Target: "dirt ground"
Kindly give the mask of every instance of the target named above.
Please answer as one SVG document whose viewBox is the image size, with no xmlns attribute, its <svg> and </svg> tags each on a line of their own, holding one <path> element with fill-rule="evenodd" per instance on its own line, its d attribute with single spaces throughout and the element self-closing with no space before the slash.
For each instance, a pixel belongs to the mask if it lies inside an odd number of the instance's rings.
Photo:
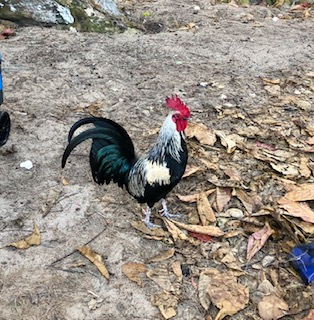
<svg viewBox="0 0 314 320">
<path fill-rule="evenodd" d="M 164 104 L 165 97 L 177 93 L 192 110 L 192 122 L 198 122 L 227 135 L 236 134 L 244 139 L 242 146 L 229 153 L 219 139 L 212 147 L 201 146 L 194 140 L 190 141 L 190 165 L 201 166 L 202 172 L 184 179 L 169 196 L 169 209 L 182 214 L 178 221 L 186 222 L 196 208 L 195 203 L 182 203 L 175 194 L 186 195 L 215 187 L 235 187 L 225 173 L 226 168 L 236 168 L 241 175 L 240 188 L 257 193 L 265 207 L 276 209 L 276 200 L 286 192 L 279 179 L 285 178 L 298 183 L 313 182 L 313 154 L 300 149 L 295 143 L 306 140 L 304 128 L 313 123 L 313 78 L 307 75 L 314 71 L 314 48 L 313 17 L 304 19 L 302 14 L 263 7 L 238 8 L 228 5 L 212 5 L 207 1 L 184 1 L 175 3 L 171 1 L 143 2 L 133 5 L 126 1 L 124 9 L 139 17 L 147 11 L 146 32 L 128 31 L 122 34 L 108 35 L 81 33 L 45 28 L 31 27 L 19 29 L 15 37 L 1 41 L 0 48 L 3 55 L 3 76 L 5 101 L 1 109 L 9 111 L 12 121 L 10 141 L 0 150 L 0 289 L 1 319 L 128 319 L 162 319 L 158 308 L 151 303 L 151 296 L 161 290 L 158 284 L 143 275 L 142 288 L 122 274 L 122 266 L 127 262 L 144 262 L 149 269 L 170 266 L 168 261 L 146 263 L 149 258 L 174 246 L 176 252 L 170 261 L 177 260 L 191 271 L 183 279 L 174 319 L 214 319 L 220 309 L 212 305 L 207 312 L 200 303 L 195 283 L 204 268 L 213 267 L 221 271 L 229 268 L 213 255 L 218 244 L 233 250 L 244 271 L 238 281 L 250 288 L 250 300 L 246 308 L 229 319 L 259 319 L 257 305 L 262 296 L 257 291 L 263 275 L 275 285 L 290 308 L 283 319 L 301 319 L 314 307 L 313 288 L 305 286 L 296 275 L 288 270 L 287 256 L 282 244 L 298 242 L 273 216 L 255 212 L 254 223 L 247 222 L 250 215 L 236 199 L 225 207 L 241 209 L 247 220 L 236 225 L 242 233 L 230 238 L 216 238 L 213 242 L 193 246 L 188 242 L 170 242 L 151 239 L 131 226 L 131 222 L 142 220 L 141 206 L 116 185 L 98 186 L 92 181 L 88 160 L 89 143 L 84 144 L 74 152 L 64 170 L 60 166 L 69 128 L 76 120 L 91 114 L 111 118 L 124 126 L 133 139 L 139 154 L 147 150 L 156 138 L 156 131 L 168 112 Z M 302 157 L 308 162 L 309 174 L 297 173 L 278 172 L 266 161 L 253 155 L 247 145 L 257 142 L 273 146 L 290 154 L 282 161 L 293 166 Z M 262 226 L 267 220 L 277 232 L 249 264 L 245 263 L 247 237 Z M 110 273 L 109 283 L 88 260 L 74 250 L 88 243 L 92 249 L 101 254 Z M 34 222 L 41 232 L 41 244 L 25 250 L 15 249 L 6 245 L 32 233 Z M 197 157 L 201 150 L 208 155 L 207 160 L 214 165 L 209 170 Z M 232 218 L 221 215 L 220 226 L 225 232 Z M 20 162 L 32 160 L 33 169 L 20 168 Z M 269 265 L 258 268 L 265 257 L 271 257 Z M 280 84 L 266 82 L 261 79 L 279 79 Z M 302 97 L 303 104 L 292 100 L 291 96 Z M 313 240 L 313 234 L 306 234 L 306 240 Z M 272 19 L 281 12 L 280 20 Z"/>
</svg>

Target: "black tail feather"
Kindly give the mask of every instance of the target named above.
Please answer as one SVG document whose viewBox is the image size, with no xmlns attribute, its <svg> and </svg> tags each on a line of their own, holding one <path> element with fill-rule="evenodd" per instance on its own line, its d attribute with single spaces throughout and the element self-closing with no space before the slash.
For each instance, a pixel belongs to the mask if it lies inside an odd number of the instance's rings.
<svg viewBox="0 0 314 320">
<path fill-rule="evenodd" d="M 87 118 L 77 121 L 70 129 L 68 137 L 69 144 L 64 152 L 62 160 L 62 167 L 65 166 L 67 159 L 74 148 L 85 140 L 89 139 L 93 140 L 90 152 L 90 164 L 93 178 L 98 184 L 108 183 L 112 180 L 122 186 L 126 183 L 126 175 L 135 161 L 135 155 L 133 143 L 124 128 L 111 120 L 103 118 L 98 118 Z M 89 129 L 72 138 L 77 129 L 86 124 L 94 124 L 95 128 Z"/>
</svg>

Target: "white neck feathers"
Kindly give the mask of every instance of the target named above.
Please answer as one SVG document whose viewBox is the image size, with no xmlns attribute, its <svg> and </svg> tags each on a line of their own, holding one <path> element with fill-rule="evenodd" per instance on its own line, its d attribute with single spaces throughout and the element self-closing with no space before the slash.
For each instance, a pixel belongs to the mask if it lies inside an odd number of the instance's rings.
<svg viewBox="0 0 314 320">
<path fill-rule="evenodd" d="M 153 157 L 157 157 L 163 160 L 167 154 L 173 158 L 178 162 L 180 162 L 180 151 L 182 151 L 181 140 L 181 135 L 176 129 L 176 125 L 172 118 L 173 112 L 167 116 L 160 130 L 160 132 L 155 145 L 152 149 L 150 153 Z"/>
</svg>

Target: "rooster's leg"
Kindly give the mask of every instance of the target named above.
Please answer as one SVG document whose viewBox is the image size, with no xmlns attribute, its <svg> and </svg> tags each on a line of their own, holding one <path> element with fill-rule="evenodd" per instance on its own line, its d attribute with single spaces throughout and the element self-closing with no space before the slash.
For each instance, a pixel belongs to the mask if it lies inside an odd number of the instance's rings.
<svg viewBox="0 0 314 320">
<path fill-rule="evenodd" d="M 181 215 L 177 214 L 170 214 L 167 207 L 166 202 L 166 200 L 165 199 L 161 199 L 161 203 L 163 208 L 161 211 L 161 216 L 164 217 L 168 218 L 169 219 L 173 218 L 177 218 Z"/>
<path fill-rule="evenodd" d="M 154 228 L 160 228 L 161 226 L 155 224 L 150 221 L 151 211 L 151 209 L 148 205 L 147 208 L 145 212 L 145 217 L 144 222 L 145 224 L 149 229 Z"/>
</svg>

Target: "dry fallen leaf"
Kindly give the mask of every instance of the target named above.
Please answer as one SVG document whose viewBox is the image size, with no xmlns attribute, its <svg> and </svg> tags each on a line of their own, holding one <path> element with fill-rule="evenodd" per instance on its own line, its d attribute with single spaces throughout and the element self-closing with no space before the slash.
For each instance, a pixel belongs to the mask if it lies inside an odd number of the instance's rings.
<svg viewBox="0 0 314 320">
<path fill-rule="evenodd" d="M 190 165 L 189 167 L 189 164 L 186 168 L 185 173 L 184 171 L 183 178 L 184 178 L 188 177 L 196 173 L 200 173 L 202 170 L 202 168 L 197 166 Z"/>
<path fill-rule="evenodd" d="M 45 201 L 45 205 L 42 206 L 42 210 L 43 212 L 42 216 L 44 217 L 48 214 L 58 201 L 58 198 L 59 200 L 61 194 L 61 190 L 55 189 L 56 188 L 51 188 L 48 192 L 47 197 Z"/>
<path fill-rule="evenodd" d="M 264 228 L 254 233 L 250 236 L 248 240 L 247 253 L 247 260 L 249 261 L 265 244 L 267 240 L 274 232 L 274 230 L 269 226 L 268 222 L 266 222 Z"/>
<path fill-rule="evenodd" d="M 210 283 L 210 277 L 203 272 L 202 271 L 199 278 L 198 287 L 198 296 L 201 304 L 205 310 L 208 310 L 211 302 L 207 293 L 207 289 Z"/>
<path fill-rule="evenodd" d="M 131 262 L 129 262 L 122 265 L 122 270 L 123 274 L 129 278 L 130 280 L 135 282 L 140 286 L 142 286 L 142 280 L 140 277 L 140 273 L 144 273 L 147 271 L 147 267 L 145 264 L 141 263 Z"/>
<path fill-rule="evenodd" d="M 90 310 L 95 310 L 101 306 L 104 300 L 103 298 L 98 298 L 94 297 L 88 302 L 88 306 Z"/>
<path fill-rule="evenodd" d="M 77 247 L 76 250 L 78 251 L 95 265 L 102 275 L 108 280 L 109 280 L 109 273 L 106 267 L 103 262 L 101 255 L 100 255 L 92 250 L 90 247 L 86 246 L 81 246 L 83 247 Z"/>
<path fill-rule="evenodd" d="M 201 234 L 205 234 L 217 237 L 223 236 L 224 234 L 224 233 L 219 227 L 213 226 L 207 226 L 193 225 L 189 225 L 173 220 L 171 220 L 171 222 L 177 226 L 182 228 L 188 231 L 199 233 Z M 164 220 L 166 220 L 170 221 L 170 220 L 166 219 Z"/>
<path fill-rule="evenodd" d="M 303 201 L 314 200 L 314 183 L 306 183 L 296 186 L 294 186 L 291 191 L 290 191 L 283 197 L 286 198 L 293 201 Z"/>
<path fill-rule="evenodd" d="M 220 320 L 227 316 L 231 316 L 235 314 L 239 311 L 243 309 L 247 306 L 249 299 L 249 288 L 237 282 L 237 278 L 228 272 L 219 272 L 217 269 L 209 268 L 204 271 L 209 277 L 209 284 L 206 291 L 210 298 L 210 299 L 220 310 L 215 319 L 216 320 Z"/>
<path fill-rule="evenodd" d="M 162 315 L 165 319 L 169 319 L 175 316 L 176 312 L 175 308 L 177 307 L 179 301 L 178 297 L 171 293 L 163 291 L 163 292 L 158 293 L 151 296 L 151 300 L 152 304 L 158 307 Z"/>
<path fill-rule="evenodd" d="M 268 144 L 258 141 L 257 142 L 256 140 L 255 145 L 261 148 L 263 148 L 271 151 L 275 151 L 277 149 L 276 146 L 272 145 L 273 144 Z"/>
<path fill-rule="evenodd" d="M 165 231 L 161 228 L 155 228 L 151 229 L 147 227 L 143 221 L 132 221 L 131 224 L 131 226 L 141 232 L 150 236 L 157 237 L 164 237 L 166 238 L 170 236 L 169 232 Z"/>
<path fill-rule="evenodd" d="M 242 272 L 242 268 L 240 263 L 229 249 L 221 260 L 221 262 L 225 264 L 228 268 L 235 270 L 238 270 Z"/>
<path fill-rule="evenodd" d="M 298 225 L 303 231 L 304 232 L 309 234 L 314 235 L 314 224 L 312 223 L 301 221 Z"/>
<path fill-rule="evenodd" d="M 277 7 L 275 8 L 282 6 L 283 5 L 285 0 L 276 0 L 275 5 L 274 3 L 274 7 Z"/>
<path fill-rule="evenodd" d="M 296 217 L 298 217 L 302 219 L 307 222 L 314 223 L 314 211 L 311 209 L 307 203 L 301 203 L 293 201 L 285 197 L 281 197 L 278 201 L 279 206 L 285 210 L 286 210 L 286 214 Z"/>
<path fill-rule="evenodd" d="M 215 144 L 216 140 L 216 136 L 213 130 L 209 129 L 208 127 L 203 124 L 193 123 L 189 123 L 188 127 L 186 128 L 185 133 L 187 137 L 191 138 L 195 137 L 201 144 L 205 145 L 212 146 Z"/>
<path fill-rule="evenodd" d="M 264 320 L 275 320 L 280 318 L 287 314 L 287 312 L 289 308 L 286 302 L 273 293 L 273 294 L 265 296 L 263 298 L 258 304 L 258 310 L 260 317 Z"/>
<path fill-rule="evenodd" d="M 176 249 L 172 248 L 171 249 L 164 251 L 150 258 L 149 258 L 147 262 L 149 263 L 163 261 L 169 259 L 174 256 L 175 250 Z"/>
<path fill-rule="evenodd" d="M 176 195 L 182 202 L 186 202 L 191 203 L 196 202 L 199 195 L 198 192 L 197 194 L 185 195 L 176 194 Z M 206 191 L 205 190 L 205 194 L 208 198 L 208 196 L 216 191 L 216 189 L 210 189 Z"/>
<path fill-rule="evenodd" d="M 227 205 L 231 199 L 231 188 L 225 188 L 217 187 L 216 190 L 216 200 L 217 208 L 218 212 L 222 212 L 226 204 Z"/>
<path fill-rule="evenodd" d="M 267 85 L 264 87 L 265 91 L 267 91 L 270 95 L 272 97 L 279 97 L 281 94 L 281 90 L 280 85 Z"/>
<path fill-rule="evenodd" d="M 223 131 L 217 130 L 215 132 L 218 137 L 220 138 L 221 142 L 222 145 L 227 148 L 227 153 L 232 153 L 236 148 L 236 141 L 234 140 L 232 135 L 226 135 Z"/>
<path fill-rule="evenodd" d="M 246 210 L 250 213 L 252 213 L 258 211 L 262 205 L 261 199 L 256 193 L 252 192 L 249 194 L 243 190 L 239 189 L 234 189 L 233 194 L 234 195 L 241 201 Z"/>
<path fill-rule="evenodd" d="M 62 175 L 61 180 L 63 186 L 68 186 L 69 185 L 69 181 L 63 176 Z"/>
<path fill-rule="evenodd" d="M 181 262 L 178 260 L 175 261 L 171 264 L 172 270 L 176 277 L 177 277 L 177 281 L 180 283 L 181 283 L 183 279 L 183 275 L 181 266 Z"/>
<path fill-rule="evenodd" d="M 154 281 L 156 283 L 163 289 L 169 292 L 170 291 L 175 291 L 175 289 L 171 281 L 169 272 L 167 268 L 162 266 L 151 269 L 149 269 L 146 273 L 147 277 Z"/>
<path fill-rule="evenodd" d="M 210 242 L 214 241 L 213 240 L 212 236 L 208 235 L 195 232 L 189 231 L 188 230 L 188 234 L 193 237 L 199 240 L 204 243 Z"/>
<path fill-rule="evenodd" d="M 284 163 L 280 163 L 274 164 L 276 163 L 270 163 L 270 165 L 273 169 L 282 174 L 290 177 L 294 177 L 298 176 L 299 172 L 296 166 Z"/>
<path fill-rule="evenodd" d="M 236 0 L 230 0 L 230 2 L 228 4 L 229 6 L 236 7 L 236 8 L 240 6 L 237 4 Z M 208 320 L 207 318 L 206 320 Z"/>
<path fill-rule="evenodd" d="M 309 314 L 300 320 L 313 320 L 314 318 L 314 309 L 310 310 Z"/>
<path fill-rule="evenodd" d="M 276 289 L 272 283 L 262 274 L 262 280 L 260 284 L 258 286 L 257 290 L 258 292 L 263 294 L 264 295 L 269 295 L 275 292 Z"/>
<path fill-rule="evenodd" d="M 179 229 L 174 223 L 174 221 L 171 221 L 167 219 L 164 219 L 164 220 L 166 227 L 171 235 L 173 237 L 174 241 L 181 240 L 188 240 L 188 236 Z"/>
<path fill-rule="evenodd" d="M 202 192 L 198 195 L 197 200 L 197 208 L 200 219 L 201 222 L 203 226 L 209 225 L 209 223 L 216 221 L 216 218 L 213 210 L 210 203 L 209 202 L 205 192 Z"/>
<path fill-rule="evenodd" d="M 302 11 L 306 10 L 307 7 L 301 4 L 298 4 L 293 6 L 289 9 L 290 13 L 292 11 Z M 309 4 L 310 6 L 310 3 L 306 3 Z"/>
<path fill-rule="evenodd" d="M 103 101 L 98 101 L 96 102 L 91 104 L 83 108 L 86 109 L 87 109 L 89 113 L 93 116 L 97 117 L 101 117 L 102 116 L 102 112 L 101 110 L 103 107 Z"/>
<path fill-rule="evenodd" d="M 14 242 L 11 243 L 7 246 L 12 246 L 17 248 L 20 249 L 27 249 L 32 246 L 35 246 L 40 245 L 41 241 L 41 237 L 40 232 L 36 224 L 34 224 L 34 230 L 32 234 L 21 240 Z"/>
<path fill-rule="evenodd" d="M 156 135 L 158 132 L 159 134 L 160 129 L 161 128 L 157 127 L 149 130 L 148 131 L 147 135 L 149 136 Z"/>
<path fill-rule="evenodd" d="M 237 169 L 233 167 L 229 167 L 231 168 L 226 168 L 224 171 L 224 172 L 228 177 L 229 175 L 230 180 L 235 181 L 241 182 L 240 181 L 242 180 L 241 175 Z"/>
<path fill-rule="evenodd" d="M 196 28 L 196 24 L 192 22 L 187 23 L 185 26 L 179 28 L 179 30 L 189 30 L 195 28 Z"/>
<path fill-rule="evenodd" d="M 2 36 L 6 39 L 12 36 L 15 36 L 16 34 L 15 30 L 10 28 L 5 28 L 7 29 L 4 29 L 1 33 Z"/>
<path fill-rule="evenodd" d="M 301 157 L 300 160 L 299 169 L 301 176 L 305 178 L 309 178 L 310 177 L 312 173 L 310 167 L 310 162 L 309 158 L 303 157 Z"/>
<path fill-rule="evenodd" d="M 265 78 L 261 78 L 265 85 L 266 84 L 271 84 L 276 85 L 280 84 L 280 79 L 273 79 Z"/>
<path fill-rule="evenodd" d="M 218 165 L 214 163 L 210 160 L 202 158 L 199 158 L 200 161 L 205 165 L 207 169 L 215 171 L 218 171 L 219 169 Z"/>
</svg>

